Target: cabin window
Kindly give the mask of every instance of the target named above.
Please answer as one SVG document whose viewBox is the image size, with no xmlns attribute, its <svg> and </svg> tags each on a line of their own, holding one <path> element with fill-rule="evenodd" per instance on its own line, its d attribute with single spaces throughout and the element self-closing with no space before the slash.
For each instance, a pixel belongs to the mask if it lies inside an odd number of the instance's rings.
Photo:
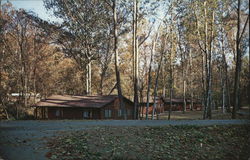
<svg viewBox="0 0 250 160">
<path fill-rule="evenodd" d="M 55 114 L 57 118 L 58 117 L 60 116 L 60 110 L 56 110 Z"/>
<path fill-rule="evenodd" d="M 120 108 L 118 111 L 118 116 L 121 117 L 122 115 L 122 110 Z"/>
<path fill-rule="evenodd" d="M 105 118 L 110 118 L 111 116 L 111 112 L 112 114 L 111 110 L 105 110 L 105 114 L 104 112 L 105 116 Z"/>
<path fill-rule="evenodd" d="M 89 116 L 88 112 L 84 111 L 86 112 L 83 112 L 83 118 L 89 118 Z"/>
<path fill-rule="evenodd" d="M 84 111 L 83 114 L 83 118 L 92 118 L 92 112 L 90 111 Z"/>
</svg>

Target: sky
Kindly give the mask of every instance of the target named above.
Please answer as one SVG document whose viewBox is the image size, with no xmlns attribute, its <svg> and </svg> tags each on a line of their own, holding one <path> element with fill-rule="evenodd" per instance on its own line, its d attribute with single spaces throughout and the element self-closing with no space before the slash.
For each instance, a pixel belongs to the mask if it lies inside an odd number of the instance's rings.
<svg viewBox="0 0 250 160">
<path fill-rule="evenodd" d="M 48 12 L 44 6 L 43 1 L 44 0 L 9 0 L 13 5 L 16 9 L 22 8 L 28 11 L 32 11 L 36 13 L 39 17 L 47 21 L 50 21 L 61 22 L 61 20 L 53 16 L 52 12 Z M 6 2 L 8 0 L 2 0 L 2 4 Z"/>
</svg>

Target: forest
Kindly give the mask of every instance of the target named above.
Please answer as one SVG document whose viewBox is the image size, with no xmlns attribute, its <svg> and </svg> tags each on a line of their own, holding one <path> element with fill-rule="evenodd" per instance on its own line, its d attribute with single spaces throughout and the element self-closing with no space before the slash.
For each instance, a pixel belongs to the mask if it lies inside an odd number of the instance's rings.
<svg viewBox="0 0 250 160">
<path fill-rule="evenodd" d="M 134 102 L 136 119 L 140 118 L 139 109 L 142 102 L 149 104 L 150 97 L 156 103 L 156 97 L 165 97 L 170 99 L 179 98 L 183 99 L 184 103 L 182 110 L 185 115 L 186 109 L 186 99 L 201 101 L 203 108 L 203 119 L 212 119 L 212 110 L 218 109 L 225 113 L 230 113 L 232 120 L 236 118 L 237 111 L 243 107 L 250 107 L 250 67 L 249 34 L 249 0 L 126 0 L 74 0 L 70 1 L 58 0 L 43 0 L 46 9 L 61 21 L 56 22 L 44 20 L 35 13 L 22 9 L 16 9 L 10 2 L 0 0 L 0 118 L 17 119 L 30 116 L 31 108 L 38 100 L 54 94 L 67 95 L 106 95 L 115 94 L 119 97 L 122 114 L 126 120 L 122 95 Z"/>
</svg>

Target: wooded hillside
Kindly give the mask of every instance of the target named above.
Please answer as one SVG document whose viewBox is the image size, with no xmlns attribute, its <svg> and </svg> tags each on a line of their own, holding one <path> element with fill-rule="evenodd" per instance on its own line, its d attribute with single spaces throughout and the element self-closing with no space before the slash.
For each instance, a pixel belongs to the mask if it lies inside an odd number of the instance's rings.
<svg viewBox="0 0 250 160">
<path fill-rule="evenodd" d="M 191 101 L 198 100 L 202 102 L 204 114 L 203 119 L 212 118 L 212 110 L 220 108 L 224 112 L 232 112 L 232 118 L 236 118 L 236 113 L 241 107 L 250 105 L 250 77 L 249 26 L 249 1 L 245 0 L 173 0 L 169 1 L 145 0 L 88 0 L 84 1 L 80 0 L 69 1 L 59 0 L 44 0 L 44 4 L 47 10 L 52 11 L 55 17 L 62 19 L 62 23 L 43 20 L 34 13 L 21 9 L 15 9 L 10 2 L 4 3 L 0 1 L 0 117 L 17 119 L 25 117 L 34 103 L 41 98 L 45 98 L 53 94 L 82 95 L 101 95 L 118 94 L 122 103 L 122 95 L 133 101 L 135 108 L 135 118 L 139 118 L 140 102 L 148 103 L 152 96 L 155 104 L 157 97 L 172 98 L 182 98 L 184 103 L 182 110 L 184 114 L 186 110 L 186 98 Z M 122 114 L 126 120 L 126 111 L 121 102 Z M 152 114 L 156 114 L 154 109 Z"/>
</svg>

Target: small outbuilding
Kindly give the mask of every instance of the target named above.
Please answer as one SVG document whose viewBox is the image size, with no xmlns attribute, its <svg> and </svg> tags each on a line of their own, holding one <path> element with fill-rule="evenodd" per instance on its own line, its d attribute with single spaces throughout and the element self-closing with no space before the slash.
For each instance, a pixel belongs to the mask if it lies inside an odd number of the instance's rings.
<svg viewBox="0 0 250 160">
<path fill-rule="evenodd" d="M 123 119 L 122 112 L 120 108 L 120 104 L 119 99 L 117 95 L 94 96 L 81 96 L 61 95 L 53 95 L 37 103 L 34 107 L 35 107 L 34 114 L 37 119 Z M 134 107 L 133 102 L 123 96 L 124 104 L 127 114 L 127 119 L 133 119 Z"/>
</svg>

